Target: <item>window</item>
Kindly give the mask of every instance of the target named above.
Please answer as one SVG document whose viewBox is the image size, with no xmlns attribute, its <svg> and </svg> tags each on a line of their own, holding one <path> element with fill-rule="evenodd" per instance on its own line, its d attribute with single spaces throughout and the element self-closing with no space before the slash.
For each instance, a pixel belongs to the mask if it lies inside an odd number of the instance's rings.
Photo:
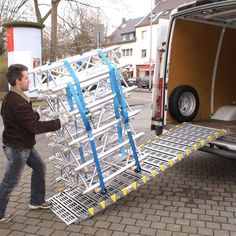
<svg viewBox="0 0 236 236">
<path fill-rule="evenodd" d="M 123 57 L 128 56 L 126 57 L 131 56 L 132 56 L 132 52 L 133 52 L 132 48 L 128 49 L 123 49 L 122 52 L 122 56 L 125 56 Z"/>
<path fill-rule="evenodd" d="M 122 55 L 124 58 L 125 54 L 125 49 L 123 49 L 122 51 Z"/>
<path fill-rule="evenodd" d="M 130 56 L 132 56 L 132 49 L 130 49 Z"/>
<path fill-rule="evenodd" d="M 144 49 L 141 51 L 141 55 L 142 59 L 144 57 L 146 57 L 146 49 Z"/>
<path fill-rule="evenodd" d="M 147 31 L 145 30 L 141 32 L 141 37 L 142 39 L 146 39 Z"/>
<path fill-rule="evenodd" d="M 134 39 L 134 33 L 132 33 L 128 36 L 130 36 L 129 39 L 132 40 Z"/>
<path fill-rule="evenodd" d="M 122 41 L 126 41 L 133 40 L 135 38 L 135 34 L 133 33 L 129 33 L 127 34 L 123 34 L 122 37 Z"/>
</svg>

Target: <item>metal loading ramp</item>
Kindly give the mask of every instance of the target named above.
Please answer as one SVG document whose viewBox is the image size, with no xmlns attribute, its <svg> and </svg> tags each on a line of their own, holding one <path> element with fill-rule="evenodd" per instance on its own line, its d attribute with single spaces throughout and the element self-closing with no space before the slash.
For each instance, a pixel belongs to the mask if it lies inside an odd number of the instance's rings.
<svg viewBox="0 0 236 236">
<path fill-rule="evenodd" d="M 137 189 L 141 185 L 145 184 L 159 174 L 188 156 L 202 147 L 206 144 L 215 140 L 225 134 L 225 130 L 216 129 L 190 124 L 182 124 L 171 130 L 167 131 L 164 135 L 158 136 L 153 140 L 139 146 L 137 151 L 146 157 L 140 162 L 141 166 L 141 172 L 137 173 L 131 168 L 124 171 L 107 183 L 107 190 L 106 194 L 94 191 L 84 195 L 80 188 L 76 187 L 71 187 L 65 189 L 47 200 L 53 203 L 52 211 L 63 221 L 68 225 L 72 223 L 79 223 L 93 216 L 129 193 Z M 110 171 L 112 175 L 112 168 Z"/>
<path fill-rule="evenodd" d="M 96 214 L 148 181 L 154 178 L 157 174 L 178 162 L 200 148 L 223 135 L 225 131 L 189 124 L 183 124 L 148 142 L 144 145 L 137 146 L 138 140 L 144 133 L 136 133 L 130 122 L 139 111 L 131 109 L 125 98 L 125 94 L 136 88 L 135 86 L 128 87 L 123 78 L 121 72 L 126 65 L 120 64 L 116 47 L 102 50 L 96 50 L 36 68 L 30 71 L 30 77 L 33 82 L 32 92 L 36 92 L 38 97 L 44 100 L 45 104 L 41 107 L 42 119 L 46 120 L 56 118 L 68 114 L 71 118 L 67 123 L 63 124 L 60 130 L 46 134 L 54 153 L 49 159 L 55 165 L 55 172 L 59 174 L 55 181 L 60 181 L 64 186 L 59 193 L 48 199 L 53 204 L 52 211 L 67 224 L 80 222 Z M 126 85 L 122 88 L 121 83 L 122 79 Z"/>
</svg>

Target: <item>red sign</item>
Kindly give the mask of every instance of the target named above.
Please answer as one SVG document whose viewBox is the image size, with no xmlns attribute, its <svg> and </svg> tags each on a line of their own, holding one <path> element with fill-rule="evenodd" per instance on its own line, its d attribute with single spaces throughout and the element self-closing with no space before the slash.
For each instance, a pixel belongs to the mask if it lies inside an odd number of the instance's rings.
<svg viewBox="0 0 236 236">
<path fill-rule="evenodd" d="M 14 51 L 14 34 L 13 27 L 9 27 L 11 28 L 7 28 L 7 46 L 8 52 Z"/>
</svg>

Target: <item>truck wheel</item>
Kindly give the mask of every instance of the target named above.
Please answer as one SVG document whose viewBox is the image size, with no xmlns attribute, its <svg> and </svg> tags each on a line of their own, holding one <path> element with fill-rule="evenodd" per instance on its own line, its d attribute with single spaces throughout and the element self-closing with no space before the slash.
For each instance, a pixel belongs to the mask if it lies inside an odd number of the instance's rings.
<svg viewBox="0 0 236 236">
<path fill-rule="evenodd" d="M 169 99 L 169 110 L 171 115 L 176 121 L 181 122 L 190 122 L 194 119 L 198 112 L 199 108 L 199 97 L 197 91 L 192 87 L 188 85 L 183 85 L 176 87 L 172 92 Z"/>
</svg>

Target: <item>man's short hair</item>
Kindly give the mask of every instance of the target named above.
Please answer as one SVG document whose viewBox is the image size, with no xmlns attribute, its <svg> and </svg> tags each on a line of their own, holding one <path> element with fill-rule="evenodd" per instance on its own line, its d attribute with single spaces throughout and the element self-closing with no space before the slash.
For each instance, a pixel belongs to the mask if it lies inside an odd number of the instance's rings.
<svg viewBox="0 0 236 236">
<path fill-rule="evenodd" d="M 16 82 L 17 79 L 21 81 L 22 77 L 23 77 L 22 72 L 24 71 L 28 71 L 28 69 L 25 65 L 21 64 L 13 64 L 8 67 L 8 70 L 6 74 L 6 78 L 9 84 L 13 86 L 14 84 L 15 86 Z"/>
</svg>

